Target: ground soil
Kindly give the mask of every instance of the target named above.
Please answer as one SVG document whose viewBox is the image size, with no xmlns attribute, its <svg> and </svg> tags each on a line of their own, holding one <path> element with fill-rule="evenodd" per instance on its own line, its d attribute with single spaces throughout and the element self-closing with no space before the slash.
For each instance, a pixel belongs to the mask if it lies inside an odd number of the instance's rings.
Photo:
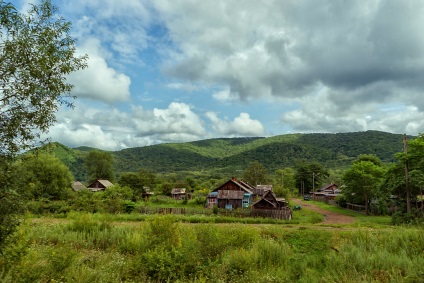
<svg viewBox="0 0 424 283">
<path fill-rule="evenodd" d="M 306 201 L 294 198 L 292 198 L 291 201 L 296 204 L 302 206 L 300 207 L 315 211 L 323 215 L 324 217 L 324 221 L 319 224 L 349 224 L 354 222 L 354 217 L 349 216 L 323 209 L 317 206 Z"/>
</svg>

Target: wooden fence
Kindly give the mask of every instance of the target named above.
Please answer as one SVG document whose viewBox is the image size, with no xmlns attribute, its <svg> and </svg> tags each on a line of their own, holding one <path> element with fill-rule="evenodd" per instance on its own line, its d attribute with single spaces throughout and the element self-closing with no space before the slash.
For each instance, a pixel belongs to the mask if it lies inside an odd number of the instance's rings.
<svg viewBox="0 0 424 283">
<path fill-rule="evenodd" d="M 292 215 L 291 209 L 287 208 L 284 210 L 270 210 L 248 209 L 237 209 L 231 210 L 219 209 L 217 214 L 223 216 L 227 216 L 240 218 L 251 217 L 267 217 L 277 219 L 287 220 L 291 220 Z M 137 207 L 135 211 L 142 214 L 167 214 L 190 215 L 214 215 L 213 209 L 189 208 L 170 208 L 148 207 Z"/>
<path fill-rule="evenodd" d="M 365 213 L 366 209 L 366 206 L 364 205 L 359 205 L 350 203 L 346 203 L 346 207 L 347 209 L 362 213 Z"/>
<path fill-rule="evenodd" d="M 258 209 L 255 209 L 251 210 L 251 216 L 254 217 L 258 217 L 271 218 L 285 220 L 291 220 L 292 218 L 292 212 L 290 209 L 278 210 L 266 210 Z"/>
</svg>

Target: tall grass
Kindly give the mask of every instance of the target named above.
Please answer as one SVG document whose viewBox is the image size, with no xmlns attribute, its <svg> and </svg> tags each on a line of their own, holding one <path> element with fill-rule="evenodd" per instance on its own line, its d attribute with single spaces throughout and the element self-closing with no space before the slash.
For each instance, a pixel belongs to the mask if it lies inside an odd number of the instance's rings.
<svg viewBox="0 0 424 283">
<path fill-rule="evenodd" d="M 398 227 L 375 230 L 351 228 L 332 230 L 309 227 L 273 225 L 247 225 L 239 223 L 219 224 L 202 223 L 196 224 L 182 223 L 170 215 L 153 216 L 140 223 L 119 223 L 98 214 L 71 214 L 68 221 L 52 221 L 43 218 L 35 224 L 25 226 L 27 252 L 12 265 L 6 265 L 4 261 L 0 261 L 0 274 L 2 282 L 418 282 L 423 275 L 424 259 L 423 255 L 424 235 L 422 228 Z"/>
</svg>

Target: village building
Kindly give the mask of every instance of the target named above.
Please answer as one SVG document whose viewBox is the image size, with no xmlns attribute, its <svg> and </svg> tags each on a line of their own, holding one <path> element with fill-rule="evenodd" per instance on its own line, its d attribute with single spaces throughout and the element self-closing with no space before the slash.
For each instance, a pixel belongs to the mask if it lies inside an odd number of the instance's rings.
<svg viewBox="0 0 424 283">
<path fill-rule="evenodd" d="M 207 206 L 212 208 L 215 204 L 219 208 L 233 209 L 240 208 L 248 208 L 250 205 L 254 187 L 247 183 L 242 181 L 237 180 L 236 178 L 232 178 L 212 191 L 207 198 Z"/>
<path fill-rule="evenodd" d="M 75 191 L 80 191 L 84 189 L 87 189 L 87 187 L 80 182 L 78 181 L 74 181 L 76 182 L 72 182 L 71 185 L 72 189 Z"/>
<path fill-rule="evenodd" d="M 277 198 L 275 194 L 272 190 L 267 190 L 264 194 L 261 199 L 257 201 L 252 204 L 252 208 L 251 215 L 254 217 L 269 217 L 277 219 L 292 220 L 292 211 L 288 206 L 288 202 L 283 198 Z"/>
<path fill-rule="evenodd" d="M 265 209 L 280 210 L 288 206 L 288 205 L 287 201 L 283 198 L 277 198 L 275 194 L 275 193 L 270 190 L 267 190 L 264 194 L 261 199 L 253 203 L 252 206 L 253 209 Z"/>
<path fill-rule="evenodd" d="M 98 179 L 86 187 L 89 189 L 89 190 L 94 192 L 103 191 L 108 188 L 114 185 L 110 182 L 110 181 L 102 179 Z"/>
<path fill-rule="evenodd" d="M 331 204 L 335 204 L 335 199 L 340 193 L 341 192 L 337 184 L 331 183 L 332 184 L 327 184 L 321 187 L 315 192 L 312 193 L 312 199 L 318 201 L 325 202 Z"/>
<path fill-rule="evenodd" d="M 171 191 L 171 197 L 176 200 L 182 200 L 189 197 L 188 196 L 187 189 L 185 188 L 173 188 Z"/>
<path fill-rule="evenodd" d="M 252 197 L 253 201 L 256 201 L 260 199 L 264 196 L 266 192 L 271 191 L 272 191 L 273 186 L 271 185 L 257 185 L 256 187 L 252 188 L 253 195 Z"/>
</svg>

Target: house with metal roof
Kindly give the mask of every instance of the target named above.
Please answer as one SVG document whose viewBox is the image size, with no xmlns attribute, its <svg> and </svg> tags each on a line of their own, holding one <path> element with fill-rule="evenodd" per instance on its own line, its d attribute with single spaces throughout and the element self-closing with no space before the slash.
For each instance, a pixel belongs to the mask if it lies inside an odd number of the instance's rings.
<svg viewBox="0 0 424 283">
<path fill-rule="evenodd" d="M 232 178 L 226 182 L 215 189 L 208 195 L 207 200 L 207 206 L 212 208 L 215 204 L 220 208 L 232 209 L 241 208 L 248 208 L 250 205 L 254 187 L 247 183 L 242 181 L 240 181 L 235 178 Z"/>
<path fill-rule="evenodd" d="M 89 190 L 94 192 L 103 191 L 109 187 L 113 186 L 113 185 L 110 181 L 102 179 L 98 179 L 86 187 L 89 189 Z"/>
</svg>

